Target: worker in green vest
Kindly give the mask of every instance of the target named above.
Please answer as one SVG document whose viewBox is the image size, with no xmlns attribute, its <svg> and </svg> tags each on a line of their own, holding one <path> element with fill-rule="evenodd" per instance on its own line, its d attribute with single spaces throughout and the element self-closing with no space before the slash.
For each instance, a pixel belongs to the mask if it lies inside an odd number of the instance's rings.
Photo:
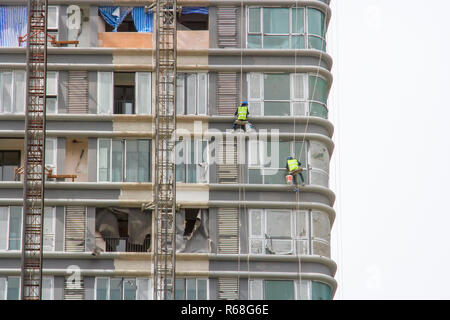
<svg viewBox="0 0 450 320">
<path fill-rule="evenodd" d="M 298 191 L 298 184 L 296 176 L 299 175 L 302 182 L 302 186 L 304 186 L 305 185 L 304 178 L 302 174 L 303 169 L 301 168 L 301 164 L 297 159 L 292 157 L 293 156 L 289 156 L 288 158 L 287 156 L 286 166 L 286 170 L 287 170 L 289 174 L 293 176 L 293 181 L 296 186 L 293 191 Z"/>
<path fill-rule="evenodd" d="M 248 119 L 247 118 L 249 114 L 248 107 L 248 103 L 247 101 L 243 101 L 242 103 L 237 109 L 235 113 L 235 117 L 236 115 L 237 117 L 233 125 L 233 130 L 237 130 L 236 129 L 238 125 L 246 132 L 246 124 L 248 123 Z"/>
</svg>

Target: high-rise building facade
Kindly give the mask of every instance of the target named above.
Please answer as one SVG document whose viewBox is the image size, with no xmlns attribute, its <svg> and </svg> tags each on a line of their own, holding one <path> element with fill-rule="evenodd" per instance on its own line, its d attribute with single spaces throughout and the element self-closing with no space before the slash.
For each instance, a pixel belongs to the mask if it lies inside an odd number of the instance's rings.
<svg viewBox="0 0 450 320">
<path fill-rule="evenodd" d="M 175 152 L 177 189 L 175 299 L 291 299 L 298 300 L 332 299 L 337 287 L 335 279 L 336 265 L 330 255 L 330 233 L 335 217 L 334 194 L 329 187 L 329 164 L 333 149 L 333 125 L 328 119 L 328 95 L 332 82 L 332 59 L 326 51 L 326 34 L 331 14 L 328 0 L 247 0 L 201 1 L 180 0 L 177 26 L 178 70 L 176 94 L 177 134 Z M 107 1 L 48 0 L 48 46 L 45 204 L 43 242 L 44 254 L 42 299 L 139 300 L 153 299 L 153 275 L 154 213 L 152 207 L 155 171 L 155 46 L 154 20 L 151 2 L 123 0 Z M 0 299 L 19 299 L 20 291 L 24 147 L 25 70 L 27 11 L 25 0 L 0 0 Z M 293 156 L 300 160 L 305 182 L 297 191 L 285 182 L 287 156 Z M 242 101 L 248 101 L 250 128 L 232 131 L 236 109 Z"/>
</svg>

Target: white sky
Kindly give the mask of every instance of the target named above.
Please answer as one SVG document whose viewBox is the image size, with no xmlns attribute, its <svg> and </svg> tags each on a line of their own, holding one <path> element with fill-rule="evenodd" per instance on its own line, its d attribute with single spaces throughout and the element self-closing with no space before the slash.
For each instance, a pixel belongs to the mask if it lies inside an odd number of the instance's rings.
<svg viewBox="0 0 450 320">
<path fill-rule="evenodd" d="M 450 90 L 450 17 L 450 0 L 332 0 L 332 20 L 329 29 L 329 52 L 334 59 L 333 73 L 334 81 L 329 102 L 331 120 L 335 126 L 334 141 L 336 145 L 332 160 L 331 186 L 337 197 L 335 207 L 337 215 L 332 234 L 332 257 L 338 264 L 337 280 L 340 284 L 334 299 L 450 299 L 450 278 L 448 274 L 450 258 L 450 210 L 448 181 L 450 177 L 450 130 L 448 94 Z"/>
</svg>

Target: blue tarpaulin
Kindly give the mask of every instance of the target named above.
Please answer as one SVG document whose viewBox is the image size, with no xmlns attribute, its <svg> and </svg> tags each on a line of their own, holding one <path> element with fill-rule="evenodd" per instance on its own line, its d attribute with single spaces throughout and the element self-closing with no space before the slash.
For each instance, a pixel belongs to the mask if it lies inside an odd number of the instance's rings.
<svg viewBox="0 0 450 320">
<path fill-rule="evenodd" d="M 153 32 L 153 12 L 150 10 L 146 13 L 144 7 L 127 7 L 107 6 L 104 7 L 99 7 L 99 10 L 106 23 L 107 23 L 113 27 L 113 32 L 117 32 L 117 29 L 123 21 L 127 15 L 131 12 L 134 24 L 138 32 Z"/>
<path fill-rule="evenodd" d="M 27 32 L 27 6 L 0 6 L 0 47 L 19 47 L 18 36 L 24 36 Z M 27 46 L 23 42 L 21 46 Z"/>
<path fill-rule="evenodd" d="M 132 15 L 133 21 L 137 31 L 140 32 L 153 32 L 153 13 L 150 9 L 146 13 L 144 7 L 135 7 L 132 11 Z"/>
<path fill-rule="evenodd" d="M 183 7 L 182 10 L 182 14 L 199 14 L 208 15 L 208 7 Z"/>
</svg>

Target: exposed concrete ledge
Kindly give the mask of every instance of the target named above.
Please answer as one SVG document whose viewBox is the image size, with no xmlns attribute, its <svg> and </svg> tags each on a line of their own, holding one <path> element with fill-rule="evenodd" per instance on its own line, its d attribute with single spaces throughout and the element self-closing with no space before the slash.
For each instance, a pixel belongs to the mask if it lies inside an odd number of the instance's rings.
<svg viewBox="0 0 450 320">
<path fill-rule="evenodd" d="M 319 273 L 306 273 L 284 272 L 262 272 L 230 271 L 201 271 L 197 272 L 193 271 L 180 272 L 176 271 L 176 276 L 181 277 L 194 277 L 217 278 L 239 278 L 243 279 L 247 278 L 258 279 L 268 279 L 305 280 L 320 281 L 329 285 L 332 290 L 332 296 L 334 296 L 337 286 L 337 282 L 333 277 Z M 101 269 L 76 269 L 80 276 L 88 277 L 86 276 L 95 277 L 103 276 L 116 277 L 150 277 L 153 275 L 151 271 L 135 270 L 123 270 Z M 51 269 L 45 268 L 41 271 L 43 275 L 60 276 L 65 276 L 73 274 L 74 269 Z M 20 275 L 20 268 L 0 268 L 0 274 L 7 276 L 15 276 Z"/>
<path fill-rule="evenodd" d="M 268 192 L 273 191 L 279 191 L 281 192 L 292 191 L 292 186 L 284 185 L 275 185 L 253 184 L 209 184 L 209 191 L 236 191 L 240 190 L 251 191 L 264 191 Z M 305 192 L 309 192 L 322 194 L 328 197 L 330 201 L 331 205 L 333 205 L 335 201 L 335 196 L 334 192 L 330 189 L 322 186 L 311 185 L 307 185 L 299 189 L 299 193 Z"/>
</svg>

